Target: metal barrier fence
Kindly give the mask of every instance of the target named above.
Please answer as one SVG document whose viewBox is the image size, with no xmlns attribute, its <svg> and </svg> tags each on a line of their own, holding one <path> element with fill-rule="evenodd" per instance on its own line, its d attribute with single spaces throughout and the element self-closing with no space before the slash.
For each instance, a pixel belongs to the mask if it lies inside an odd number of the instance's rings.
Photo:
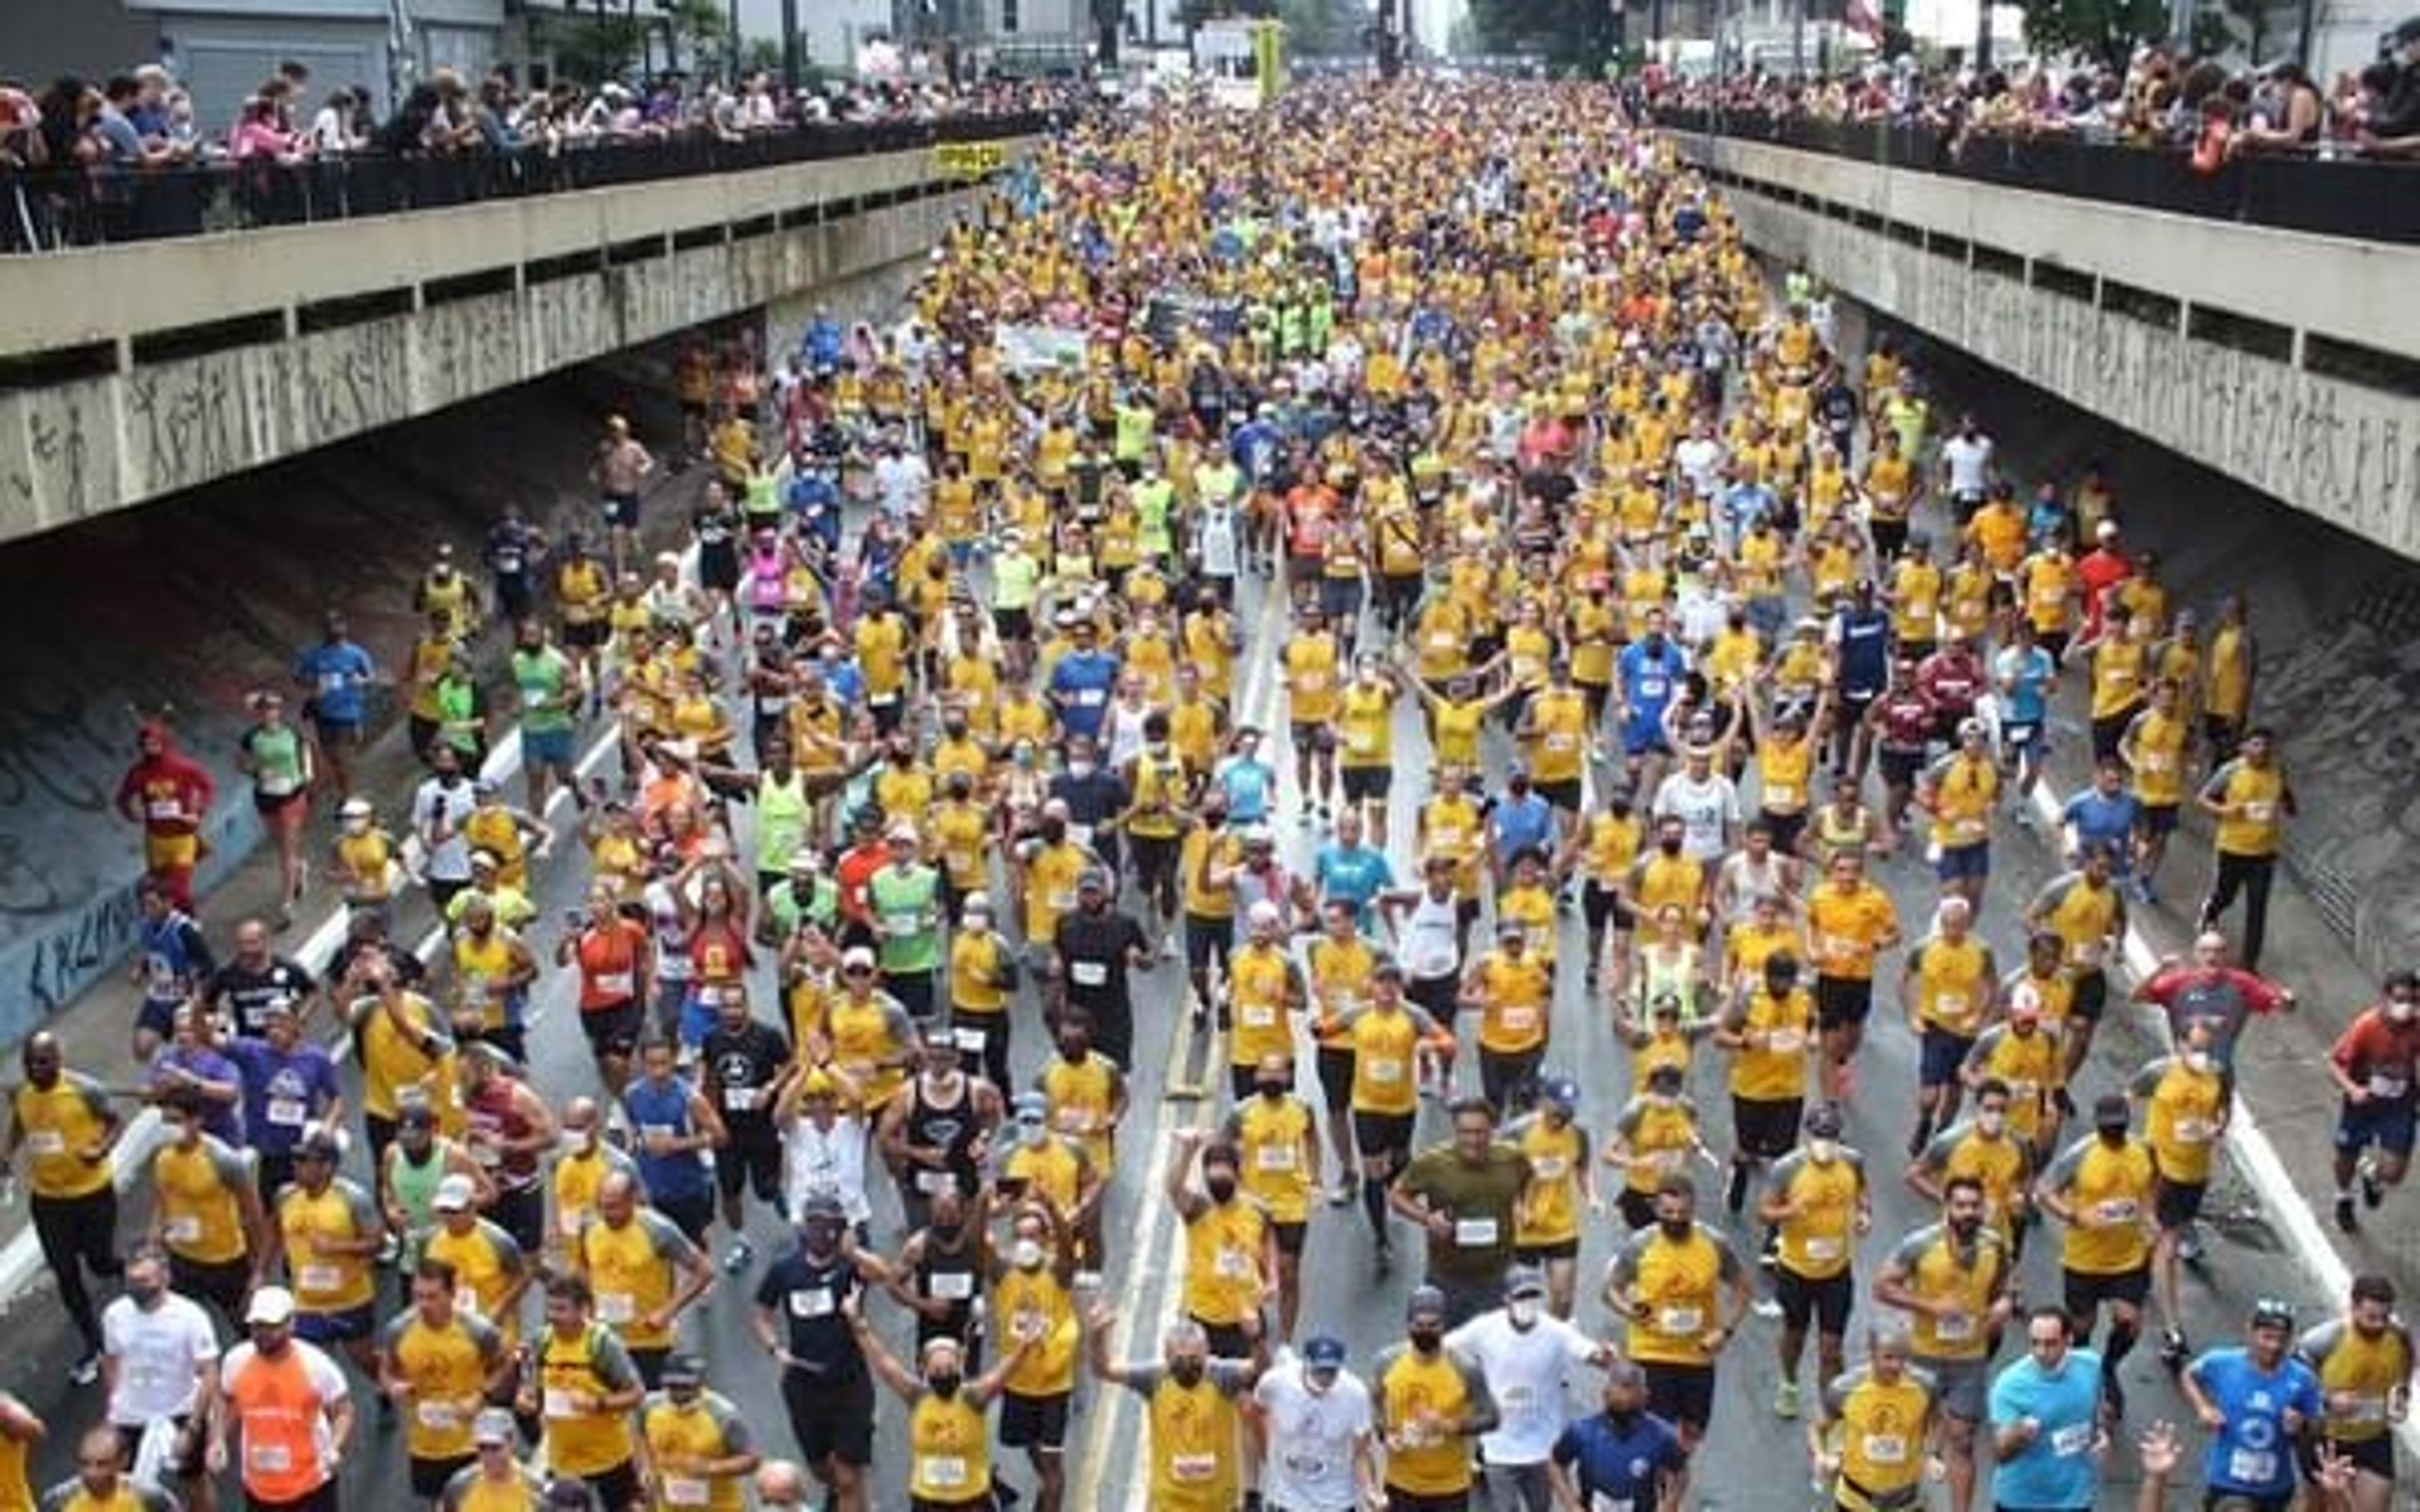
<svg viewBox="0 0 2420 1512">
<path fill-rule="evenodd" d="M 2372 241 L 2420 243 L 2420 163 L 2394 160 L 2320 157 L 2302 152 L 2240 154 L 2209 170 L 2199 169 L 2183 147 L 2141 146 L 2054 134 L 1951 133 L 1930 124 L 1872 121 L 1823 121 L 1749 111 L 1665 107 L 1655 111 L 1657 122 L 1668 131 L 1767 143 L 1873 163 L 2165 212 Z"/>
<path fill-rule="evenodd" d="M 95 165 L 11 172 L 0 168 L 0 253 L 29 253 L 453 208 L 470 204 L 1024 136 L 1048 130 L 1054 117 L 1045 111 L 911 122 L 839 123 L 782 129 L 728 141 L 704 135 L 426 155 L 365 152 L 323 159 L 225 161 L 155 169 Z"/>
</svg>

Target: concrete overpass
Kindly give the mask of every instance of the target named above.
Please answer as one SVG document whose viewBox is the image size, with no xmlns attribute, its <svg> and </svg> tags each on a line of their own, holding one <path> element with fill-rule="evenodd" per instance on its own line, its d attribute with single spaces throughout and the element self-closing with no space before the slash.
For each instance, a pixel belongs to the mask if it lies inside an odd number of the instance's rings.
<svg viewBox="0 0 2420 1512">
<path fill-rule="evenodd" d="M 1719 184 L 1751 245 L 1774 259 L 1796 261 L 1859 301 L 2086 410 L 2406 558 L 2420 558 L 2420 366 L 2409 355 L 2420 349 L 2420 244 L 2370 240 L 2019 188 L 1948 172 L 1701 131 L 1679 131 L 1677 149 Z"/>
<path fill-rule="evenodd" d="M 8 298 L 0 301 L 0 353 L 11 386 L 0 393 L 0 542 L 70 524 L 411 419 L 694 326 L 919 258 L 981 193 L 960 165 L 923 147 L 313 224 L 273 227 L 6 259 Z M 1008 162 L 1031 151 L 1032 135 L 999 140 Z"/>
</svg>

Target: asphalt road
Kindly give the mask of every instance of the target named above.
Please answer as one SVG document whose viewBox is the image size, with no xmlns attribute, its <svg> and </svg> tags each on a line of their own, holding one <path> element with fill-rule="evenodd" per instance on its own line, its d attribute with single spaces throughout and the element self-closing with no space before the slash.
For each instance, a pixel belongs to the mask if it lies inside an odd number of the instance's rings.
<svg viewBox="0 0 2420 1512">
<path fill-rule="evenodd" d="M 1156 1194 L 1157 1174 L 1175 1130 L 1222 1119 L 1223 1073 L 1212 1065 L 1207 1101 L 1162 1100 L 1171 1054 L 1202 1055 L 1183 1030 L 1181 966 L 1165 961 L 1138 981 L 1137 1096 L 1121 1144 L 1120 1179 L 1109 1198 L 1108 1292 L 1120 1313 L 1114 1352 L 1126 1359 L 1154 1352 L 1160 1325 L 1174 1313 L 1182 1260 L 1178 1227 Z M 1755 1319 L 1724 1353 L 1710 1449 L 1699 1458 L 1694 1499 L 1708 1507 L 1800 1510 L 1812 1499 L 1799 1432 L 1773 1416 L 1776 1320 Z M 1370 1234 L 1358 1209 L 1318 1209 L 1305 1262 L 1304 1326 L 1344 1337 L 1357 1365 L 1401 1335 L 1401 1304 L 1418 1271 L 1419 1238 L 1399 1225 L 1396 1276 L 1373 1285 Z M 1900 1181 L 1915 1083 L 1914 1043 L 1885 995 L 1858 1068 L 1858 1095 L 1848 1110 L 1848 1142 L 1867 1152 L 1877 1193 L 1874 1231 L 1861 1248 L 1860 1292 L 1897 1237 L 1933 1216 Z M 769 1454 L 793 1454 L 770 1365 L 747 1331 L 753 1273 L 725 1278 L 683 1322 L 684 1344 L 706 1357 L 711 1385 L 741 1405 Z M 1575 914 L 1564 918 L 1550 1064 L 1582 1085 L 1581 1123 L 1594 1133 L 1610 1121 L 1630 1077 L 1606 1009 L 1582 984 L 1583 926 Z M 2253 1296 L 2286 1295 L 2317 1311 L 2299 1269 L 2260 1227 L 2212 1227 L 2207 1268 L 2186 1281 L 2187 1325 L 2197 1342 L 2228 1337 Z M 10 1320 L 14 1364 L 5 1376 L 52 1427 L 34 1462 L 40 1485 L 70 1474 L 74 1433 L 99 1414 L 99 1395 L 66 1384 L 73 1337 L 54 1308 L 22 1308 Z M 1071 1508 L 1145 1506 L 1142 1417 L 1128 1393 L 1079 1405 L 1071 1447 Z M 566 975 L 549 972 L 533 998 L 535 1082 L 557 1099 L 594 1083 Z M 2013 909 L 2050 874 L 2050 859 L 2039 840 L 2010 833 L 2000 842 L 1981 931 L 2005 964 L 2020 959 Z M 1271 728 L 1284 717 L 1272 662 L 1284 633 L 1259 584 L 1248 584 L 1242 611 L 1252 637 L 1236 718 Z M 352 1505 L 395 1505 L 404 1466 L 400 1439 L 365 1412 L 363 1432 L 343 1473 Z M 1399 705 L 1392 856 L 1407 876 L 1412 815 L 1427 791 L 1425 744 L 1412 702 Z M 2142 1020 L 2118 1008 L 2075 1093 L 2080 1103 L 2118 1082 L 2155 1051 Z M 539 867 L 534 945 L 549 957 L 558 918 L 578 900 L 584 870 L 571 843 Z M 1582 1249 L 1579 1323 L 1619 1337 L 1594 1296 L 1622 1227 L 1611 1213 L 1590 1221 Z M 1929 868 L 1911 857 L 1878 867 L 1912 939 L 1923 933 L 1935 895 Z M 2124 1372 L 2135 1422 L 2191 1419 L 2146 1348 Z M 879 1505 L 904 1505 L 903 1412 L 886 1398 L 876 1441 Z M 1707 1054 L 1695 1085 L 1710 1143 L 1722 1151 L 1730 1140 L 1718 1057 Z M 1298 823 L 1290 771 L 1277 827 L 1290 865 L 1307 868 L 1321 833 Z M 2056 1297 L 2055 1230 L 2031 1245 L 2022 1273 L 2027 1297 Z M 1019 1080 L 1029 1077 L 1047 1048 L 1030 1001 L 1020 1006 L 1016 1057 Z M 901 1238 L 895 1199 L 877 1190 L 875 1235 L 886 1251 Z M 784 1242 L 772 1213 L 753 1213 L 751 1234 L 761 1255 Z M 1445 1137 L 1442 1104 L 1423 1104 L 1420 1142 Z M 897 1310 L 880 1304 L 876 1316 L 895 1343 L 908 1332 Z M 1720 1222 L 1718 1192 L 1709 1171 L 1700 1213 Z M 1575 1380 L 1575 1411 L 1593 1397 L 1593 1381 Z M 1752 1254 L 1756 1235 L 1739 1227 L 1733 1239 Z M 1500 767 L 1503 747 L 1491 733 L 1490 763 Z M 1466 1056 L 1461 1075 L 1475 1087 L 1476 1067 Z"/>
</svg>

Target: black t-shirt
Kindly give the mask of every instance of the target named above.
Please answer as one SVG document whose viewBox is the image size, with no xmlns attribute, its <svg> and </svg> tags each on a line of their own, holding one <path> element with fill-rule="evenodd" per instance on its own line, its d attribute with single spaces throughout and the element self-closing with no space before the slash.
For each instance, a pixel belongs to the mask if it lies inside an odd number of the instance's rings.
<svg viewBox="0 0 2420 1512">
<path fill-rule="evenodd" d="M 210 978 L 204 997 L 212 1009 L 232 1017 L 241 1034 L 257 1038 L 264 1033 L 265 1011 L 272 1000 L 283 998 L 297 1002 L 313 991 L 317 983 L 311 973 L 298 963 L 276 956 L 257 971 L 233 960 L 221 966 Z"/>
<path fill-rule="evenodd" d="M 863 1356 L 840 1309 L 842 1302 L 861 1288 L 854 1264 L 837 1251 L 822 1263 L 811 1259 L 801 1248 L 794 1248 L 768 1266 L 755 1291 L 754 1303 L 783 1318 L 786 1348 L 797 1368 L 820 1385 L 833 1386 L 850 1383 L 866 1369 Z"/>
<path fill-rule="evenodd" d="M 717 1026 L 703 1041 L 702 1058 L 710 1077 L 710 1094 L 733 1139 L 756 1145 L 775 1142 L 771 1090 L 792 1057 L 787 1036 L 779 1028 L 752 1019 L 736 1031 Z"/>
<path fill-rule="evenodd" d="M 1065 974 L 1067 1001 L 1096 1012 L 1106 1009 L 1123 1012 L 1129 1011 L 1128 950 L 1146 951 L 1149 945 L 1139 924 L 1130 915 L 1111 909 L 1095 916 L 1078 908 L 1059 920 L 1053 942 Z"/>
</svg>

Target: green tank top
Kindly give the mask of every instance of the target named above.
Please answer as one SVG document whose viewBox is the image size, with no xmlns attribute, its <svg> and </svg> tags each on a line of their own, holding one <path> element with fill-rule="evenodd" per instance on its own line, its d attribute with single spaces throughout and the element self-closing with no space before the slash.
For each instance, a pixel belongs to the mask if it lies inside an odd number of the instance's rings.
<svg viewBox="0 0 2420 1512">
<path fill-rule="evenodd" d="M 996 608 L 1002 609 L 1023 609 L 1032 608 L 1037 591 L 1040 574 L 1040 563 L 1035 558 L 1021 554 L 996 557 L 992 564 L 994 582 L 993 601 Z"/>
<path fill-rule="evenodd" d="M 401 1265 L 406 1274 L 418 1263 L 420 1248 L 435 1224 L 433 1202 L 436 1188 L 446 1174 L 449 1142 L 441 1135 L 434 1140 L 427 1159 L 417 1166 L 399 1146 L 390 1175 L 390 1186 L 396 1201 L 408 1217 L 408 1228 Z"/>
<path fill-rule="evenodd" d="M 474 687 L 470 683 L 447 680 L 439 683 L 435 690 L 441 723 L 447 727 L 444 738 L 460 752 L 467 754 L 478 748 L 476 733 L 468 727 L 476 714 Z"/>
<path fill-rule="evenodd" d="M 763 873 L 785 874 L 789 862 L 804 841 L 812 810 L 802 775 L 794 772 L 791 782 L 785 786 L 768 774 L 761 778 L 757 794 L 758 869 Z"/>
<path fill-rule="evenodd" d="M 939 933 L 933 921 L 932 907 L 938 890 L 938 872 L 919 865 L 904 872 L 888 865 L 874 874 L 869 890 L 879 934 L 878 964 L 883 972 L 910 973 L 933 970 L 939 961 Z"/>
<path fill-rule="evenodd" d="M 1165 555 L 1172 549 L 1172 538 L 1170 532 L 1170 518 L 1173 494 L 1172 486 L 1164 479 L 1138 486 L 1133 494 L 1139 521 L 1138 542 L 1147 554 Z"/>
</svg>

